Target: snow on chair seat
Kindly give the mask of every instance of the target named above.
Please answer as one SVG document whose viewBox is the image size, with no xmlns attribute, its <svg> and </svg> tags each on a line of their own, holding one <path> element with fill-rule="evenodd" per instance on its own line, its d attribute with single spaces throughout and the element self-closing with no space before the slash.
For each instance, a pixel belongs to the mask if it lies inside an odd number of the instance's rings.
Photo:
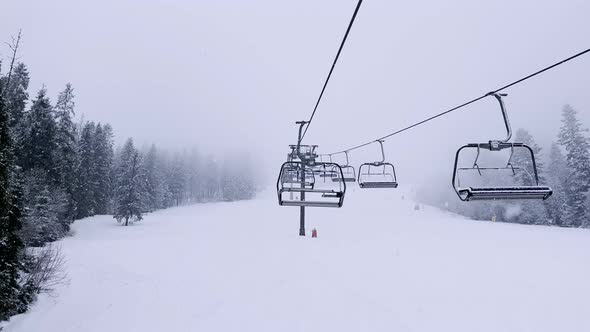
<svg viewBox="0 0 590 332">
<path fill-rule="evenodd" d="M 552 188 L 545 186 L 509 186 L 505 187 L 478 187 L 458 188 L 458 192 L 463 196 L 465 201 L 478 200 L 512 199 L 545 199 L 551 196 L 552 192 Z"/>
<path fill-rule="evenodd" d="M 360 188 L 372 189 L 375 188 L 375 189 L 380 188 L 397 188 L 399 183 L 395 182 L 362 182 L 364 183 L 359 183 Z"/>
</svg>

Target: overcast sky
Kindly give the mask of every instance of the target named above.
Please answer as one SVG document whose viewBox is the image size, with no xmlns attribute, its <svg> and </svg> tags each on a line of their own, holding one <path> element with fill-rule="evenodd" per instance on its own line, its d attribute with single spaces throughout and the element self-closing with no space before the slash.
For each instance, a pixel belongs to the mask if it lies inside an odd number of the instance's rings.
<svg viewBox="0 0 590 332">
<path fill-rule="evenodd" d="M 118 0 L 87 1 L 67 0 L 22 0 L 3 1 L 0 38 L 7 41 L 22 27 L 23 41 L 20 55 L 32 74 L 31 95 L 45 83 L 52 97 L 70 81 L 76 90 L 77 111 L 87 119 L 112 123 L 119 142 L 132 135 L 140 145 L 153 142 L 169 147 L 198 146 L 204 151 L 248 148 L 261 158 L 261 168 L 276 172 L 287 151 L 286 146 L 296 140 L 295 121 L 309 117 L 357 0 L 242 1 Z M 306 140 L 327 152 L 377 138 L 408 124 L 461 103 L 590 47 L 590 0 L 407 1 L 365 0 Z M 386 142 L 387 154 L 409 181 L 437 172 L 448 174 L 454 152 L 461 144 L 503 137 L 501 118 L 496 101 L 490 98 Z M 590 125 L 590 54 L 508 90 L 506 101 L 513 126 L 528 128 L 543 145 L 552 142 L 559 126 L 561 107 L 567 102 L 579 111 L 586 126 Z M 379 158 L 377 145 L 351 155 L 353 164 Z M 8 56 L 8 48 L 2 47 L 2 56 Z"/>
</svg>

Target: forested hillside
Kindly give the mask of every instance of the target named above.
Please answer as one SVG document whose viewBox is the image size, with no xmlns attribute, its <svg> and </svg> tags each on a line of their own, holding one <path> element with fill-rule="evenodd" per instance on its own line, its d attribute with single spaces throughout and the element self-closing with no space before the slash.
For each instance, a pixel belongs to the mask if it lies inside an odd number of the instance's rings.
<svg viewBox="0 0 590 332">
<path fill-rule="evenodd" d="M 130 137 L 121 148 L 115 149 L 115 132 L 111 125 L 83 119 L 83 111 L 76 108 L 75 88 L 68 82 L 54 99 L 50 98 L 49 88 L 44 86 L 37 91 L 30 92 L 30 73 L 26 65 L 18 60 L 15 53 L 9 64 L 0 68 L 0 205 L 0 295 L 0 320 L 25 311 L 37 293 L 44 291 L 49 278 L 59 278 L 61 253 L 51 246 L 38 250 L 31 249 L 57 240 L 68 234 L 71 224 L 76 220 L 96 215 L 113 214 L 117 222 L 127 225 L 142 219 L 142 214 L 169 207 L 202 202 L 252 199 L 256 190 L 255 177 L 248 155 L 227 155 L 221 161 L 219 156 L 207 156 L 199 153 L 198 146 L 187 142 L 178 142 L 178 148 L 173 151 L 158 148 L 155 143 L 144 149 L 137 148 Z M 55 273 L 43 278 L 37 277 L 43 269 L 53 269 Z M 21 34 L 10 46 L 18 51 Z"/>
</svg>

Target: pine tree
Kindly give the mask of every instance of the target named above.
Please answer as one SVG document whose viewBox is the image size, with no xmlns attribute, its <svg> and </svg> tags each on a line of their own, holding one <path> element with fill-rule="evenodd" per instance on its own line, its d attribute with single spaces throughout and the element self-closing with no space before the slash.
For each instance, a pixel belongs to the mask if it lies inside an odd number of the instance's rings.
<svg viewBox="0 0 590 332">
<path fill-rule="evenodd" d="M 162 169 L 157 150 L 155 145 L 152 146 L 143 159 L 142 168 L 145 174 L 145 185 L 146 201 L 144 206 L 148 212 L 154 211 L 162 208 L 164 203 L 164 187 Z"/>
<path fill-rule="evenodd" d="M 140 163 L 139 154 L 134 147 L 132 139 L 129 137 L 123 148 L 119 157 L 117 169 L 117 184 L 115 192 L 115 211 L 114 218 L 119 222 L 124 221 L 124 225 L 128 226 L 130 222 L 142 220 L 142 210 L 143 212 L 142 199 L 143 191 L 141 180 L 141 175 L 139 171 Z"/>
<path fill-rule="evenodd" d="M 20 193 L 19 186 L 14 175 L 12 145 L 12 140 L 10 134 L 9 119 L 3 96 L 4 96 L 3 84 L 0 80 L 0 321 L 7 319 L 14 313 L 19 304 L 18 297 L 20 289 L 18 281 L 20 265 L 20 253 L 23 248 L 23 245 L 18 233 L 21 227 L 20 212 Z"/>
<path fill-rule="evenodd" d="M 67 230 L 59 220 L 64 204 L 65 197 L 61 195 L 59 190 L 53 187 L 50 180 L 47 176 L 46 172 L 40 169 L 33 169 L 27 171 L 24 176 L 23 195 L 23 203 L 25 207 L 23 212 L 21 237 L 27 246 L 39 247 L 44 245 L 47 242 L 51 242 L 56 240 L 63 236 Z"/>
<path fill-rule="evenodd" d="M 590 141 L 583 133 L 589 130 L 583 129 L 581 124 L 577 117 L 577 111 L 568 105 L 565 105 L 562 111 L 562 124 L 558 136 L 558 142 L 566 149 L 566 159 L 571 173 L 566 186 L 567 207 L 565 217 L 566 223 L 579 227 L 586 216 L 585 195 L 590 187 Z"/>
<path fill-rule="evenodd" d="M 57 148 L 56 135 L 56 125 L 53 112 L 53 108 L 48 98 L 47 98 L 45 89 L 41 89 L 38 94 L 25 120 L 26 128 L 23 139 L 23 143 L 21 158 L 19 164 L 25 171 L 37 168 L 45 171 L 55 184 L 59 182 L 59 177 L 56 166 L 56 152 Z"/>
<path fill-rule="evenodd" d="M 100 214 L 107 214 L 109 211 L 109 207 L 112 194 L 111 179 L 113 156 L 112 128 L 108 124 L 103 126 L 99 123 L 96 127 L 94 134 L 94 148 L 95 172 L 93 181 L 96 185 L 96 190 L 94 191 L 95 213 Z"/>
<path fill-rule="evenodd" d="M 517 184 L 527 186 L 536 185 L 535 176 L 535 167 L 533 167 L 532 159 L 529 151 L 521 148 L 516 148 L 511 161 L 514 167 L 519 169 L 514 176 Z M 518 203 L 520 206 L 520 213 L 514 219 L 515 222 L 527 224 L 544 224 L 548 223 L 548 218 L 545 206 L 543 202 L 527 200 Z M 538 146 L 531 134 L 526 129 L 518 129 L 516 133 L 515 141 L 528 145 L 533 151 L 535 159 L 536 167 L 539 179 L 539 184 L 544 184 L 545 182 L 543 175 L 542 151 L 541 147 Z"/>
<path fill-rule="evenodd" d="M 547 211 L 552 223 L 558 225 L 568 225 L 568 220 L 564 219 L 566 211 L 567 205 L 566 186 L 570 177 L 570 172 L 566 161 L 559 147 L 556 143 L 552 143 L 549 155 L 549 163 L 547 169 L 548 184 L 552 188 L 553 192 L 551 198 L 546 201 Z"/>
<path fill-rule="evenodd" d="M 515 176 L 518 184 L 525 185 L 535 185 L 534 176 L 534 169 L 530 153 L 526 149 L 516 148 L 512 160 L 512 164 L 525 170 L 521 172 L 517 171 Z M 545 182 L 542 172 L 544 167 L 542 160 L 542 149 L 535 141 L 531 134 L 526 130 L 521 128 L 517 130 L 515 137 L 515 142 L 523 143 L 529 146 L 533 151 L 540 184 Z"/>
<path fill-rule="evenodd" d="M 20 163 L 24 174 L 23 201 L 25 209 L 23 215 L 23 231 L 22 236 L 26 244 L 38 246 L 42 245 L 48 241 L 55 241 L 65 233 L 69 227 L 70 220 L 66 212 L 68 203 L 64 196 L 63 181 L 60 165 L 59 133 L 55 118 L 55 112 L 46 94 L 46 90 L 42 88 L 23 122 L 27 129 L 23 136 Z"/>
<path fill-rule="evenodd" d="M 27 67 L 23 63 L 19 63 L 14 67 L 9 83 L 7 76 L 0 79 L 5 85 L 8 84 L 4 90 L 5 102 L 5 108 L 9 115 L 9 126 L 13 129 L 17 128 L 23 119 L 25 113 L 26 103 L 29 97 L 27 90 L 28 88 L 30 79 Z M 14 130 L 13 133 L 15 133 L 19 130 Z"/>
<path fill-rule="evenodd" d="M 169 166 L 167 180 L 167 190 L 168 206 L 178 206 L 183 203 L 183 199 L 186 187 L 186 175 L 183 161 L 179 154 L 173 160 Z"/>
<path fill-rule="evenodd" d="M 240 179 L 238 175 L 236 174 L 236 170 L 231 167 L 233 163 L 226 161 L 223 166 L 221 180 L 220 180 L 222 200 L 225 201 L 234 201 L 239 199 L 239 185 Z"/>
<path fill-rule="evenodd" d="M 75 199 L 77 179 L 76 174 L 76 166 L 78 163 L 76 126 L 73 121 L 75 114 L 75 107 L 73 90 L 72 85 L 68 83 L 65 88 L 59 95 L 56 104 L 54 108 L 57 125 L 56 135 L 57 155 L 57 161 L 56 165 L 59 175 L 59 184 L 64 190 L 67 196 L 67 204 L 65 212 L 60 218 L 65 228 L 69 230 L 69 224 L 74 220 L 76 213 L 76 203 Z"/>
<path fill-rule="evenodd" d="M 102 169 L 106 180 L 102 186 L 103 190 L 107 193 L 108 198 L 107 213 L 113 213 L 114 207 L 114 190 L 116 181 L 115 174 L 114 159 L 115 161 L 114 142 L 114 133 L 113 129 L 111 125 L 107 123 L 103 125 L 104 138 L 105 138 L 103 147 L 102 151 L 104 156 L 106 156 Z"/>
<path fill-rule="evenodd" d="M 87 122 L 82 128 L 78 145 L 78 162 L 76 171 L 77 177 L 76 181 L 77 185 L 76 191 L 77 207 L 76 219 L 79 219 L 94 215 L 96 205 L 95 196 L 98 186 L 96 182 L 95 150 L 94 152 L 95 124 L 92 122 Z"/>
</svg>

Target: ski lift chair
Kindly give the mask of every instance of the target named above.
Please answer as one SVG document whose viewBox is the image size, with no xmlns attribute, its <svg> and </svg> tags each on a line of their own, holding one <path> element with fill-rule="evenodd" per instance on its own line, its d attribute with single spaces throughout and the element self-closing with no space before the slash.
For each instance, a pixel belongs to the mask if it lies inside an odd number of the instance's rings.
<svg viewBox="0 0 590 332">
<path fill-rule="evenodd" d="M 508 141 L 511 139 L 512 133 L 506 109 L 502 99 L 507 94 L 489 93 L 499 101 L 507 133 L 507 137 L 503 140 L 491 140 L 486 143 L 472 143 L 462 146 L 456 153 L 452 183 L 454 189 L 459 198 L 463 201 L 484 200 L 539 199 L 546 199 L 552 195 L 552 189 L 547 186 L 540 185 L 538 173 L 533 150 L 524 143 L 512 143 Z M 467 171 L 476 171 L 481 177 L 482 173 L 488 170 L 506 170 L 512 173 L 510 176 L 516 175 L 517 171 L 523 171 L 530 175 L 532 185 L 503 185 L 491 186 L 485 185 L 479 186 L 465 186 L 461 184 L 460 177 L 460 173 L 464 173 Z M 481 150 L 488 150 L 493 152 L 505 150 L 510 148 L 510 156 L 507 163 L 504 167 L 480 167 L 478 163 Z M 524 167 L 512 164 L 512 159 L 515 150 L 524 150 L 530 159 L 533 172 L 532 176 Z M 467 149 L 476 149 L 476 156 L 472 167 L 458 167 L 458 163 L 461 152 Z"/>
<path fill-rule="evenodd" d="M 385 161 L 385 157 L 383 145 L 383 140 L 376 141 L 380 144 L 382 155 L 382 159 L 383 160 L 369 163 L 364 163 L 359 167 L 358 182 L 360 188 L 368 189 L 385 188 L 397 188 L 398 186 L 395 170 L 394 166 L 390 163 Z"/>
<path fill-rule="evenodd" d="M 342 177 L 342 169 L 337 163 L 316 163 L 314 167 L 307 168 L 300 162 L 291 161 L 283 163 L 277 182 L 277 189 L 279 206 L 288 206 L 327 207 L 342 207 L 346 189 L 345 183 L 339 183 L 335 186 L 333 185 L 318 188 L 318 186 L 310 187 L 302 184 L 296 185 L 284 181 L 284 174 L 293 168 L 302 168 L 310 174 L 314 174 L 314 168 L 322 168 L 329 169 L 329 172 L 338 172 Z"/>
<path fill-rule="evenodd" d="M 290 157 L 287 161 L 294 161 L 303 159 L 309 161 L 313 161 L 319 156 L 316 152 L 317 145 L 290 145 L 291 152 L 290 153 Z"/>
<path fill-rule="evenodd" d="M 354 167 L 350 165 L 349 166 L 348 151 L 345 151 L 346 160 L 346 164 L 342 166 L 341 166 L 343 177 L 341 177 L 337 176 L 332 178 L 332 181 L 337 182 L 355 182 L 356 180 L 356 172 Z"/>
<path fill-rule="evenodd" d="M 311 169 L 306 169 L 304 172 L 301 167 L 290 164 L 290 165 L 285 168 L 281 175 L 283 184 L 293 187 L 298 187 L 302 186 L 309 188 L 314 188 L 315 184 L 315 177 Z"/>
<path fill-rule="evenodd" d="M 326 178 L 331 178 L 333 178 L 331 179 L 338 177 L 338 171 L 333 169 L 332 167 L 326 167 L 326 163 L 323 163 L 322 156 L 319 156 L 321 165 L 320 166 L 315 168 L 315 173 L 319 175 L 319 177 L 323 178 L 325 182 Z M 329 163 L 333 163 L 331 155 L 329 155 Z"/>
</svg>

